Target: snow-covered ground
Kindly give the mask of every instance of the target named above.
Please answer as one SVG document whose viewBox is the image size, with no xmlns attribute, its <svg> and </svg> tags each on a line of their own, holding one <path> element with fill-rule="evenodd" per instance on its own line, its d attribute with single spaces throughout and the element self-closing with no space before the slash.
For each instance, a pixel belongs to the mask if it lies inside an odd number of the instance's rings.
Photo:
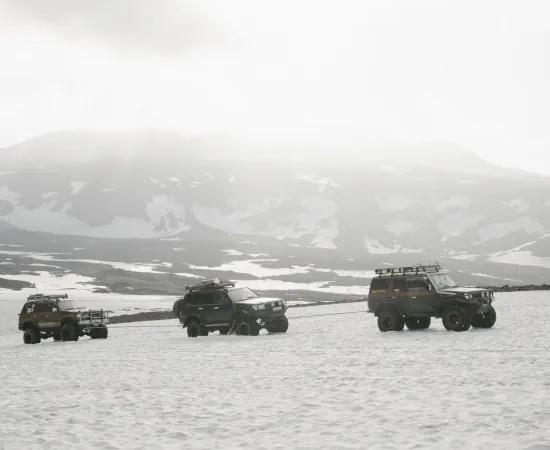
<svg viewBox="0 0 550 450">
<path fill-rule="evenodd" d="M 550 448 L 550 364 L 548 358 L 549 339 L 546 325 L 550 320 L 550 294 L 545 292 L 497 294 L 497 322 L 495 328 L 458 333 L 445 332 L 438 319 L 428 331 L 379 333 L 373 316 L 360 312 L 367 306 L 361 303 L 290 309 L 290 329 L 286 335 L 262 335 L 258 337 L 214 336 L 188 339 L 175 320 L 111 326 L 109 339 L 53 343 L 50 339 L 38 345 L 26 345 L 11 323 L 16 321 L 11 301 L 0 302 L 0 314 L 12 316 L 0 342 L 0 449 L 43 448 L 371 448 L 478 448 L 537 449 Z M 291 317 L 339 312 L 351 314 L 304 318 Z"/>
</svg>

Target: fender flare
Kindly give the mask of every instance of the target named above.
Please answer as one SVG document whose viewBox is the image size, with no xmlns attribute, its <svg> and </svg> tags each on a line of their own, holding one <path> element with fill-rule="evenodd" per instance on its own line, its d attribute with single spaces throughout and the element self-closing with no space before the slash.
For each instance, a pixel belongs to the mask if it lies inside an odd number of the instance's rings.
<svg viewBox="0 0 550 450">
<path fill-rule="evenodd" d="M 403 314 L 400 310 L 396 302 L 385 302 L 383 303 L 379 303 L 374 310 L 374 316 L 378 316 L 379 312 L 385 310 L 395 310 L 402 316 L 404 315 Z"/>
<path fill-rule="evenodd" d="M 202 326 L 202 323 L 200 319 L 197 315 L 192 315 L 187 317 L 183 324 L 184 329 L 188 324 L 190 322 L 193 320 L 197 321 L 199 324 L 200 325 Z"/>
</svg>

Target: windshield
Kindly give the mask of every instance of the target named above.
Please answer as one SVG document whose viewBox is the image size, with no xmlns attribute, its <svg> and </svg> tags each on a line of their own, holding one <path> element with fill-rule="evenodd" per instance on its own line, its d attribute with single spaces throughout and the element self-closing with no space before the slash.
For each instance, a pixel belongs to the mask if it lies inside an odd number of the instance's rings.
<svg viewBox="0 0 550 450">
<path fill-rule="evenodd" d="M 439 273 L 437 274 L 430 274 L 429 277 L 436 290 L 443 290 L 449 288 L 456 287 L 457 285 L 455 282 L 448 274 Z"/>
<path fill-rule="evenodd" d="M 63 311 L 63 310 L 78 309 L 83 309 L 83 307 L 79 305 L 75 302 L 71 300 L 62 300 L 58 302 L 59 308 L 59 309 Z"/>
<path fill-rule="evenodd" d="M 255 292 L 248 288 L 244 287 L 242 288 L 236 288 L 228 290 L 229 297 L 230 297 L 233 302 L 239 302 L 248 299 L 258 297 L 258 296 Z"/>
</svg>

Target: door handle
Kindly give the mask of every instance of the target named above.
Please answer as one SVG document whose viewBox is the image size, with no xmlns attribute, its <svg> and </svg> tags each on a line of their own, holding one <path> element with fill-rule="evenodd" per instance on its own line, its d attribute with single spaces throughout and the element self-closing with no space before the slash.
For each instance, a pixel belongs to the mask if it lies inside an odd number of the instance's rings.
<svg viewBox="0 0 550 450">
<path fill-rule="evenodd" d="M 199 307 L 198 310 L 204 310 L 204 308 L 203 307 Z"/>
<path fill-rule="evenodd" d="M 218 306 L 216 306 L 212 309 L 218 310 L 221 308 Z"/>
<path fill-rule="evenodd" d="M 412 300 L 416 299 L 418 297 L 411 297 Z"/>
</svg>

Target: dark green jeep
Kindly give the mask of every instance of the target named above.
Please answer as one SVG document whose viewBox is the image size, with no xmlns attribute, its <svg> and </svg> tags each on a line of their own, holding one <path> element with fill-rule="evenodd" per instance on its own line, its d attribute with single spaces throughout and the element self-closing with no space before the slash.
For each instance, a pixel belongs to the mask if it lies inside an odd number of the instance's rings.
<svg viewBox="0 0 550 450">
<path fill-rule="evenodd" d="M 223 334 L 234 333 L 240 335 L 258 335 L 260 330 L 264 328 L 273 333 L 285 333 L 288 328 L 288 321 L 285 315 L 287 304 L 283 299 L 261 297 L 249 288 L 245 287 L 235 287 L 235 283 L 228 281 L 221 281 L 216 279 L 203 282 L 193 286 L 187 287 L 188 293 L 174 303 L 173 310 L 183 326 L 187 328 L 187 333 L 189 337 L 205 336 L 216 330 Z"/>
<path fill-rule="evenodd" d="M 405 324 L 409 330 L 425 329 L 429 327 L 432 317 L 441 317 L 445 328 L 452 331 L 465 331 L 472 327 L 491 328 L 496 320 L 496 313 L 492 305 L 494 297 L 493 290 L 470 287 L 458 287 L 451 277 L 436 264 L 394 268 L 376 269 L 377 277 L 372 279 L 368 299 L 369 312 L 374 313 L 378 320 L 378 326 L 381 331 L 402 331 Z"/>
</svg>

